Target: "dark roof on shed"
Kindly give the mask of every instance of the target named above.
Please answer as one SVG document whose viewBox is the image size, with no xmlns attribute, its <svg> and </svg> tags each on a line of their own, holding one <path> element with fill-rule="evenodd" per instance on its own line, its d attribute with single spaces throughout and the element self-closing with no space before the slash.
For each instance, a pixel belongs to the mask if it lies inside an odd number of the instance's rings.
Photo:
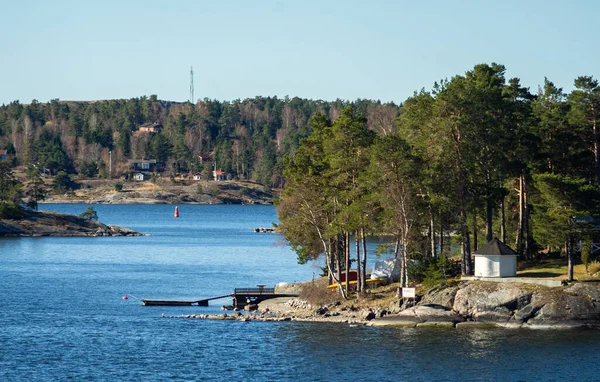
<svg viewBox="0 0 600 382">
<path fill-rule="evenodd" d="M 473 252 L 474 255 L 486 255 L 490 256 L 507 255 L 511 255 L 515 256 L 518 255 L 517 253 L 497 238 L 495 238 L 484 246 Z"/>
</svg>

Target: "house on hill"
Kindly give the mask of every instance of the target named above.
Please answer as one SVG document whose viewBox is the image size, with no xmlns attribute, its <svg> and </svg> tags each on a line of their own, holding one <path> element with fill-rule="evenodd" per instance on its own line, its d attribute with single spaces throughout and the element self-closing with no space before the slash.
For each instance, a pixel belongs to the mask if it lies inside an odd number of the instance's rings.
<svg viewBox="0 0 600 382">
<path fill-rule="evenodd" d="M 475 277 L 515 277 L 516 273 L 517 253 L 497 238 L 494 239 L 474 252 L 472 253 L 475 257 Z"/>
<path fill-rule="evenodd" d="M 131 169 L 135 171 L 157 171 L 161 169 L 161 164 L 156 161 L 157 160 L 131 159 L 133 160 L 128 160 L 128 163 Z"/>
<path fill-rule="evenodd" d="M 195 181 L 199 181 L 203 179 L 203 175 L 200 173 L 195 173 L 194 175 L 193 173 L 192 179 Z"/>
<path fill-rule="evenodd" d="M 6 150 L 0 150 L 0 160 L 3 160 L 8 158 L 8 150 L 4 149 Z"/>
<path fill-rule="evenodd" d="M 225 173 L 221 170 L 213 170 L 213 179 L 216 181 L 224 181 L 225 179 Z"/>
<path fill-rule="evenodd" d="M 160 132 L 162 128 L 162 124 L 158 123 L 146 123 L 139 126 L 138 132 L 143 133 L 158 133 Z"/>
</svg>

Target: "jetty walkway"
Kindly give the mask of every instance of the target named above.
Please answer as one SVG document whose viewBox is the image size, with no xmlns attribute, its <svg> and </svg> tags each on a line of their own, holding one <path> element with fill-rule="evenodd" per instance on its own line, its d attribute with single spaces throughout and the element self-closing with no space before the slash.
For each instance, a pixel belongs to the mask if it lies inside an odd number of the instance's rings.
<svg viewBox="0 0 600 382">
<path fill-rule="evenodd" d="M 209 306 L 209 301 L 232 297 L 232 304 L 235 309 L 243 309 L 246 305 L 253 304 L 258 304 L 265 300 L 283 297 L 298 297 L 298 294 L 282 293 L 276 293 L 274 288 L 265 288 L 264 285 L 258 285 L 257 288 L 235 288 L 233 293 L 203 299 L 191 300 L 141 299 L 143 305 L 148 306 Z"/>
</svg>

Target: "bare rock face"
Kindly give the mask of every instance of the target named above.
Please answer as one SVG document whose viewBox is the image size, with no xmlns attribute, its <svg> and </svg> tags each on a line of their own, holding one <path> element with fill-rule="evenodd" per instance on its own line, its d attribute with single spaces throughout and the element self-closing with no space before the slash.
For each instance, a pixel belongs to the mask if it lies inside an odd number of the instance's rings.
<svg viewBox="0 0 600 382">
<path fill-rule="evenodd" d="M 457 285 L 458 286 L 444 287 L 437 287 L 432 289 L 425 295 L 421 301 L 421 304 L 426 305 L 433 305 L 442 306 L 448 309 L 453 309 L 456 294 L 461 287 Z"/>
<path fill-rule="evenodd" d="M 572 295 L 568 293 L 563 293 L 550 299 L 545 299 L 544 303 L 532 318 L 527 321 L 528 324 L 552 324 L 571 321 L 580 322 L 600 322 L 599 305 L 594 303 L 585 295 Z"/>
<path fill-rule="evenodd" d="M 505 327 L 541 329 L 587 327 L 600 327 L 600 282 L 582 282 L 564 287 L 550 287 L 521 283 L 496 283 L 476 281 L 474 282 L 464 282 L 454 286 L 434 288 L 427 293 L 416 306 L 402 310 L 397 301 L 390 305 L 390 314 L 383 317 L 373 319 L 370 324 L 377 326 L 395 325 L 400 326 L 433 326 L 437 323 L 467 327 L 482 325 L 491 325 Z"/>
<path fill-rule="evenodd" d="M 530 303 L 531 299 L 532 293 L 525 289 L 519 284 L 495 283 L 478 282 L 469 284 L 465 287 L 458 290 L 454 301 L 453 310 L 462 316 L 483 321 L 506 321 L 510 319 L 514 311 L 518 310 Z"/>
</svg>

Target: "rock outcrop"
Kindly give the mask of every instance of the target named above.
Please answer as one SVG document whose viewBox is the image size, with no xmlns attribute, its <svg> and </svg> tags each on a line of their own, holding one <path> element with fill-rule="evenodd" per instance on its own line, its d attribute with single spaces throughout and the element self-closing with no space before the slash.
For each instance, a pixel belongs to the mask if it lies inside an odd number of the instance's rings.
<svg viewBox="0 0 600 382">
<path fill-rule="evenodd" d="M 577 283 L 567 286 L 553 288 L 530 284 L 520 283 L 464 282 L 457 285 L 432 289 L 420 301 L 417 306 L 406 309 L 396 314 L 372 320 L 372 325 L 426 326 L 419 324 L 444 322 L 458 326 L 476 326 L 487 325 L 511 327 L 548 328 L 591 326 L 600 327 L 600 283 L 596 282 Z"/>
<path fill-rule="evenodd" d="M 21 219 L 8 219 L 0 220 L 0 237 L 5 236 L 18 237 L 53 236 L 60 237 L 83 236 L 141 236 L 141 234 L 131 229 L 113 225 L 108 225 L 95 221 L 86 219 L 73 215 L 50 212 L 44 212 L 26 211 Z"/>
</svg>

